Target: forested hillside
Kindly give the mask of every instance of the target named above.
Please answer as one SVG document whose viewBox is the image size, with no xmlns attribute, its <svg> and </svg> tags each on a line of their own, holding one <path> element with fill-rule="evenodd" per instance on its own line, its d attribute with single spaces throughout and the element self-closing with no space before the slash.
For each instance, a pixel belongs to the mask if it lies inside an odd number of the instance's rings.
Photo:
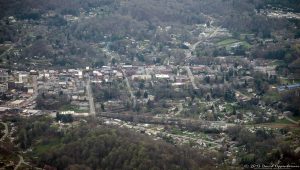
<svg viewBox="0 0 300 170">
<path fill-rule="evenodd" d="M 270 4 L 275 4 L 269 1 L 245 0 L 238 1 L 226 0 L 214 0 L 216 1 L 204 0 L 200 1 L 194 0 L 149 1 L 143 0 L 132 0 L 124 1 L 116 0 L 112 1 L 104 0 L 65 0 L 61 1 L 53 0 L 46 1 L 40 0 L 36 1 L 26 0 L 22 1 L 16 0 L 11 1 L 1 0 L 0 4 L 1 8 L 0 16 L 5 22 L 1 22 L 0 27 L 0 43 L 11 42 L 16 43 L 15 47 L 19 50 L 19 54 L 10 54 L 7 59 L 11 64 L 19 60 L 24 60 L 24 64 L 19 66 L 15 65 L 14 67 L 25 68 L 33 67 L 32 63 L 38 66 L 45 67 L 67 67 L 78 66 L 79 61 L 82 65 L 101 66 L 111 61 L 100 48 L 107 47 L 126 57 L 121 58 L 122 61 L 129 62 L 132 58 L 147 54 L 147 51 L 140 52 L 137 45 L 129 42 L 132 41 L 138 41 L 149 40 L 151 53 L 166 53 L 168 48 L 178 48 L 182 42 L 191 42 L 195 41 L 197 31 L 191 33 L 196 24 L 214 24 L 228 29 L 236 35 L 244 33 L 251 34 L 264 38 L 270 38 L 274 32 L 285 31 L 289 30 L 287 36 L 291 34 L 297 34 L 294 24 L 300 25 L 296 23 L 283 18 L 268 18 L 264 15 L 260 15 L 256 12 L 265 8 Z M 282 4 L 297 9 L 297 5 L 293 7 L 294 1 L 288 1 Z M 175 38 L 179 41 L 177 45 L 170 42 Z M 164 28 L 168 28 L 168 32 L 160 30 Z M 6 64 L 6 59 L 2 59 Z M 157 57 L 163 59 L 163 57 L 159 56 Z"/>
<path fill-rule="evenodd" d="M 213 164 L 217 163 L 212 159 L 213 155 L 203 151 L 185 147 L 171 145 L 160 140 L 156 141 L 147 136 L 136 133 L 126 129 L 122 129 L 100 125 L 96 121 L 88 122 L 91 124 L 82 123 L 79 125 L 60 132 L 58 131 L 57 126 L 50 125 L 52 121 L 46 118 L 37 118 L 28 120 L 23 119 L 17 122 L 21 128 L 18 134 L 18 139 L 21 143 L 21 147 L 28 148 L 33 148 L 33 152 L 29 153 L 30 157 L 35 164 L 40 167 L 49 166 L 60 169 L 145 169 L 201 169 L 214 168 Z"/>
</svg>

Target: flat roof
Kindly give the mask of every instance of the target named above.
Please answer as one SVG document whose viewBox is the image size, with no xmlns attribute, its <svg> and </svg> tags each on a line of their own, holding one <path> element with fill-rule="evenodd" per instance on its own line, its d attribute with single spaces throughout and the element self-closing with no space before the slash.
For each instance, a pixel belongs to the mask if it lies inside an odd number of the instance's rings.
<svg viewBox="0 0 300 170">
<path fill-rule="evenodd" d="M 16 100 L 12 102 L 11 103 L 11 104 L 16 105 L 20 104 L 25 101 L 23 100 Z"/>
<path fill-rule="evenodd" d="M 11 108 L 5 107 L 0 107 L 0 111 L 3 112 L 9 110 Z"/>
</svg>

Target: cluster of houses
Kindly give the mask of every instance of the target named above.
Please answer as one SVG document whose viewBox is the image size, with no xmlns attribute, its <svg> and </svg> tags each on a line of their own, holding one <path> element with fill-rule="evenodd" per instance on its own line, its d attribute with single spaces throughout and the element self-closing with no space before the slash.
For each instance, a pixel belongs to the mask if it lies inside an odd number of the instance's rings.
<svg viewBox="0 0 300 170">
<path fill-rule="evenodd" d="M 71 101 L 71 105 L 78 106 L 83 113 L 88 113 L 89 107 L 87 92 L 86 88 L 88 83 L 102 85 L 106 83 L 112 82 L 112 80 L 119 80 L 121 82 L 127 79 L 129 88 L 132 92 L 128 92 L 133 94 L 139 90 L 139 86 L 134 85 L 140 82 L 146 82 L 154 86 L 164 83 L 168 83 L 173 88 L 178 90 L 189 87 L 198 90 L 202 88 L 213 89 L 217 86 L 220 87 L 225 85 L 230 86 L 242 86 L 247 84 L 246 89 L 241 92 L 235 89 L 235 96 L 238 101 L 249 101 L 255 94 L 253 88 L 254 79 L 252 73 L 258 71 L 266 74 L 269 76 L 276 76 L 275 67 L 266 62 L 251 61 L 244 59 L 247 64 L 242 64 L 236 65 L 235 59 L 226 59 L 218 57 L 218 62 L 210 65 L 194 65 L 186 66 L 164 65 L 131 65 L 121 64 L 113 66 L 104 66 L 98 69 L 92 69 L 88 67 L 81 69 L 48 70 L 14 71 L 0 69 L 0 91 L 1 95 L 0 102 L 1 106 L 13 108 L 25 108 L 28 110 L 34 110 L 36 105 L 36 99 L 38 95 L 45 94 L 57 95 L 66 93 Z M 300 84 L 280 86 L 277 88 L 278 92 L 299 88 Z M 149 100 L 154 100 L 155 96 L 148 91 L 149 95 L 145 95 L 147 101 L 137 101 L 145 104 Z M 178 102 L 184 104 L 180 101 L 186 101 L 184 98 L 179 101 L 170 103 L 176 103 L 173 109 L 175 113 L 178 109 L 176 109 Z M 233 78 L 228 82 L 225 77 L 230 71 Z M 116 102 L 117 105 L 121 105 L 125 101 Z M 91 82 L 86 82 L 88 78 Z M 143 90 L 147 91 L 148 89 Z"/>
</svg>

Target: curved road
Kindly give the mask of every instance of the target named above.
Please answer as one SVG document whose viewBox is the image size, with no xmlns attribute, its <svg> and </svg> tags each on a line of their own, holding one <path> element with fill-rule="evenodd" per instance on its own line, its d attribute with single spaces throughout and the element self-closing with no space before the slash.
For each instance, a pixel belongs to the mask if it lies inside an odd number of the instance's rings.
<svg viewBox="0 0 300 170">
<path fill-rule="evenodd" d="M 23 164 L 30 166 L 29 165 L 29 164 L 25 162 L 23 156 L 19 155 L 18 154 L 19 160 L 19 161 L 15 168 L 13 169 L 16 170 Z"/>
<path fill-rule="evenodd" d="M 287 119 L 289 121 L 294 124 L 298 124 L 298 122 L 290 118 L 286 115 L 284 115 L 285 119 Z"/>
<path fill-rule="evenodd" d="M 180 103 L 178 105 L 178 111 L 174 114 L 176 115 L 180 115 L 180 114 L 183 110 L 183 105 L 184 104 Z"/>
<path fill-rule="evenodd" d="M 16 170 L 23 164 L 30 166 L 29 165 L 29 164 L 25 162 L 23 156 L 19 154 L 18 153 L 19 161 L 15 168 L 13 169 Z M 3 122 L 0 122 L 2 124 L 5 126 L 5 134 L 2 136 L 1 141 L 2 141 L 8 136 L 9 132 L 7 123 Z"/>
<path fill-rule="evenodd" d="M 0 123 L 3 124 L 5 127 L 4 134 L 1 138 L 0 141 L 3 141 L 8 135 L 9 134 L 8 127 L 7 123 L 3 122 Z"/>
</svg>

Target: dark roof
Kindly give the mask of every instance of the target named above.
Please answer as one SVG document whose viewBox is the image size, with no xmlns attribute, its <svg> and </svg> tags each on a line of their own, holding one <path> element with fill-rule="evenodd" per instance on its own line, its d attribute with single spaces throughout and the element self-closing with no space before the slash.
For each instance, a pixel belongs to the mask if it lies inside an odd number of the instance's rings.
<svg viewBox="0 0 300 170">
<path fill-rule="evenodd" d="M 296 88 L 300 88 L 300 83 L 296 83 L 298 84 L 288 85 L 286 85 L 277 87 L 278 91 L 282 92 L 281 91 L 296 89 Z"/>
</svg>

